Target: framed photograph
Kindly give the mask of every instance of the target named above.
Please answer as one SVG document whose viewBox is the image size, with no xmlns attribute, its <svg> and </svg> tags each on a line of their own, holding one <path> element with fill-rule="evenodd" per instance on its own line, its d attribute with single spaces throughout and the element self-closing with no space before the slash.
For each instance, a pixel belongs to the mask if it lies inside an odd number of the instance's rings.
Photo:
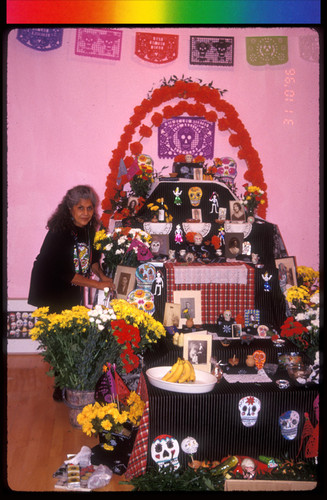
<svg viewBox="0 0 327 500">
<path fill-rule="evenodd" d="M 130 210 L 133 216 L 136 212 L 136 209 L 138 205 L 139 202 L 137 197 L 134 196 L 130 196 L 128 199 L 128 201 L 127 205 Z"/>
<path fill-rule="evenodd" d="M 175 290 L 173 293 L 173 297 L 174 303 L 180 304 L 181 312 L 179 327 L 186 324 L 186 320 L 188 316 L 194 319 L 194 324 L 202 324 L 201 298 L 201 290 Z"/>
<path fill-rule="evenodd" d="M 278 270 L 278 274 L 279 282 L 281 290 L 285 293 L 287 289 L 293 286 L 297 286 L 296 266 L 296 262 L 295 257 L 288 257 L 275 260 L 276 267 Z"/>
<path fill-rule="evenodd" d="M 227 233 L 226 231 L 225 236 L 225 257 L 227 258 L 234 259 L 238 256 L 242 254 L 243 244 L 244 234 L 242 233 Z"/>
<path fill-rule="evenodd" d="M 219 207 L 218 215 L 218 219 L 221 220 L 226 220 L 227 214 L 227 208 L 221 207 Z"/>
<path fill-rule="evenodd" d="M 178 327 L 181 315 L 181 308 L 180 304 L 170 303 L 165 303 L 163 326 L 168 327 L 174 326 Z"/>
<path fill-rule="evenodd" d="M 211 373 L 211 364 L 212 340 L 212 336 L 205 333 L 192 333 L 184 336 L 183 356 L 185 360 L 189 360 L 193 364 L 195 369 L 205 371 Z"/>
<path fill-rule="evenodd" d="M 193 179 L 196 180 L 203 180 L 203 168 L 194 167 L 193 170 Z"/>
<path fill-rule="evenodd" d="M 192 218 L 193 220 L 197 220 L 201 222 L 202 222 L 202 210 L 198 208 L 194 208 L 193 210 L 192 208 Z"/>
<path fill-rule="evenodd" d="M 122 299 L 127 299 L 127 295 L 135 288 L 135 276 L 136 268 L 126 266 L 122 266 L 118 265 L 116 271 L 114 279 L 114 283 L 116 287 L 117 298 Z"/>
<path fill-rule="evenodd" d="M 240 324 L 233 324 L 232 327 L 232 337 L 240 337 L 242 332 L 242 325 Z"/>
<path fill-rule="evenodd" d="M 260 323 L 260 311 L 256 309 L 248 309 L 250 310 L 245 310 L 244 316 L 245 322 L 245 326 L 252 326 L 257 325 L 257 327 Z"/>
<path fill-rule="evenodd" d="M 229 200 L 230 212 L 230 220 L 235 222 L 239 221 L 243 222 L 246 221 L 246 215 L 245 210 L 243 204 L 239 201 L 231 200 L 230 202 Z"/>
<path fill-rule="evenodd" d="M 176 161 L 173 165 L 173 172 L 176 173 L 179 178 L 193 179 L 193 169 L 199 169 L 203 170 L 201 164 L 197 163 L 177 162 Z"/>
</svg>

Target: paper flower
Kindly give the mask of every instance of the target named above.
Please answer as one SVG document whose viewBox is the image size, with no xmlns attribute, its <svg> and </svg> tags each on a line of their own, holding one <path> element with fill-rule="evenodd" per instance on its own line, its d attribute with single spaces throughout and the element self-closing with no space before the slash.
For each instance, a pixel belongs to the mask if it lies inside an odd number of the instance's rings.
<svg viewBox="0 0 327 500">
<path fill-rule="evenodd" d="M 181 446 L 182 450 L 187 454 L 192 455 L 197 452 L 198 446 L 198 444 L 194 437 L 187 437 L 182 441 Z"/>
</svg>

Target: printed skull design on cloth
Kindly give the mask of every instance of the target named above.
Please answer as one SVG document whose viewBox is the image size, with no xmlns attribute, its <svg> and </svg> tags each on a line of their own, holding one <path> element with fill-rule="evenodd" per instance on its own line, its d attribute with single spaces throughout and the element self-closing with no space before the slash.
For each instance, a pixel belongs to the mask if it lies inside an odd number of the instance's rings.
<svg viewBox="0 0 327 500">
<path fill-rule="evenodd" d="M 189 190 L 188 193 L 190 201 L 192 206 L 195 207 L 199 206 L 201 201 L 202 195 L 202 190 L 201 188 L 196 186 L 192 186 Z"/>
<path fill-rule="evenodd" d="M 296 438 L 300 418 L 299 413 L 293 410 L 291 410 L 282 414 L 279 418 L 279 423 L 281 431 L 282 436 L 286 439 L 288 440 L 292 440 Z"/>
<path fill-rule="evenodd" d="M 178 457 L 180 449 L 178 441 L 173 437 L 169 435 L 158 435 L 151 445 L 151 455 L 153 460 L 158 464 L 159 470 L 172 464 L 175 470 L 179 468 L 180 464 L 179 465 Z"/>
<path fill-rule="evenodd" d="M 242 424 L 247 427 L 254 426 L 257 420 L 258 414 L 261 408 L 261 403 L 259 399 L 253 396 L 246 396 L 240 400 L 238 406 L 240 413 Z"/>
</svg>

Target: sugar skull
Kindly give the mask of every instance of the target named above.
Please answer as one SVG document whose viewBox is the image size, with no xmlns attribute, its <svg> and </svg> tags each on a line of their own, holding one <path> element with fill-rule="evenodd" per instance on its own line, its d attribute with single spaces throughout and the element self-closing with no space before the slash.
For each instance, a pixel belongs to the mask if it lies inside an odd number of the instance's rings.
<svg viewBox="0 0 327 500">
<path fill-rule="evenodd" d="M 265 363 L 266 359 L 266 354 L 262 351 L 260 350 L 258 350 L 253 353 L 253 357 L 255 361 L 255 364 L 258 370 L 261 370 L 263 367 Z"/>
<path fill-rule="evenodd" d="M 178 441 L 173 437 L 169 435 L 159 435 L 153 442 L 151 446 L 151 455 L 154 461 L 158 464 L 159 470 L 172 464 L 174 468 L 174 470 L 178 469 L 180 465 L 178 459 L 179 452 L 180 450 Z"/>
<path fill-rule="evenodd" d="M 240 400 L 238 406 L 240 413 L 242 424 L 247 427 L 254 426 L 257 420 L 258 414 L 261 408 L 261 403 L 259 399 L 253 396 L 246 396 Z"/>
<path fill-rule="evenodd" d="M 282 436 L 286 439 L 288 440 L 292 440 L 296 437 L 300 418 L 299 413 L 293 410 L 283 413 L 279 418 L 279 423 L 281 431 Z"/>
<path fill-rule="evenodd" d="M 201 201 L 202 195 L 202 190 L 201 188 L 196 186 L 192 186 L 189 190 L 188 193 L 191 205 L 194 207 L 195 207 L 199 206 Z"/>
<path fill-rule="evenodd" d="M 152 158 L 148 155 L 144 154 L 140 154 L 137 158 L 138 165 L 140 168 L 145 166 L 149 167 L 153 167 L 153 162 Z"/>
<path fill-rule="evenodd" d="M 217 165 L 217 171 L 216 175 L 219 181 L 225 182 L 229 181 L 229 182 L 233 183 L 235 178 L 237 174 L 237 165 L 233 158 L 229 157 L 221 157 L 220 160 L 221 165 Z"/>
</svg>

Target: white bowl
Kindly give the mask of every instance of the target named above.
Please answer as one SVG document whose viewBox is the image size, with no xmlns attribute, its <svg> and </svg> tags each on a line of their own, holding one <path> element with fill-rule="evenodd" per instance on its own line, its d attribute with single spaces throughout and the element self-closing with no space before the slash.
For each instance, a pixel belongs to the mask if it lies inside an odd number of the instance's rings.
<svg viewBox="0 0 327 500">
<path fill-rule="evenodd" d="M 150 383 L 154 386 L 158 388 L 173 392 L 186 393 L 194 393 L 192 394 L 205 393 L 210 392 L 214 387 L 217 381 L 215 376 L 210 373 L 203 371 L 195 369 L 196 378 L 194 382 L 183 383 L 173 382 L 169 382 L 161 380 L 162 378 L 172 366 L 160 366 L 158 367 L 154 367 L 147 370 L 146 373 Z"/>
</svg>

